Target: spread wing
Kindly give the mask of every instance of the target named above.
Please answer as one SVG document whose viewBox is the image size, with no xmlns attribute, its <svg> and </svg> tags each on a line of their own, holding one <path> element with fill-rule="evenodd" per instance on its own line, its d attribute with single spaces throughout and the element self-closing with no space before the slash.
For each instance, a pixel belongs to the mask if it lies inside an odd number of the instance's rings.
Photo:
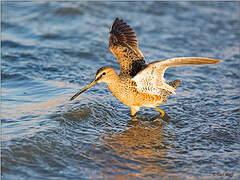
<svg viewBox="0 0 240 180">
<path fill-rule="evenodd" d="M 141 52 L 138 48 L 138 44 L 135 32 L 131 29 L 131 27 L 121 20 L 120 21 L 117 17 L 111 26 L 110 31 L 109 48 L 110 50 L 115 56 L 119 62 L 120 66 L 120 74 L 127 74 L 133 77 L 134 76 L 147 65 L 145 63 L 144 57 Z"/>
<path fill-rule="evenodd" d="M 176 58 L 159 61 L 149 64 L 146 68 L 139 72 L 136 76 L 131 79 L 136 82 L 137 86 L 137 90 L 140 92 L 152 94 L 157 95 L 159 95 L 163 89 L 168 91 L 173 94 L 175 94 L 175 88 L 165 83 L 164 76 L 165 71 L 168 67 L 172 66 L 189 65 L 197 65 L 210 64 L 220 62 L 219 60 L 207 58 L 199 57 L 183 57 L 179 58 Z"/>
</svg>

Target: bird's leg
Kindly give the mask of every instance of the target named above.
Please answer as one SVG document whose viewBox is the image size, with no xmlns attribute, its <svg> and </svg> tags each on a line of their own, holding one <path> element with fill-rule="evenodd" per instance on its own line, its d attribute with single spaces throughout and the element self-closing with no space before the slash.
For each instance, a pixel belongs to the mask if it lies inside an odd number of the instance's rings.
<svg viewBox="0 0 240 180">
<path fill-rule="evenodd" d="M 134 121 L 136 118 L 134 118 L 137 111 L 139 111 L 139 107 L 133 106 L 130 107 L 131 114 L 133 118 Z"/>
<path fill-rule="evenodd" d="M 162 117 L 163 118 L 165 114 L 165 112 L 157 107 L 155 105 L 155 109 L 161 113 Z"/>
</svg>

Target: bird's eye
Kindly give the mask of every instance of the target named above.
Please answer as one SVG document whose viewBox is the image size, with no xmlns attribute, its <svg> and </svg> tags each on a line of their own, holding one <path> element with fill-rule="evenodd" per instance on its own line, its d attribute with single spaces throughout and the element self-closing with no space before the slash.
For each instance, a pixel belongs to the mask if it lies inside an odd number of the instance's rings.
<svg viewBox="0 0 240 180">
<path fill-rule="evenodd" d="M 102 75 L 106 75 L 106 72 L 103 72 Z"/>
</svg>

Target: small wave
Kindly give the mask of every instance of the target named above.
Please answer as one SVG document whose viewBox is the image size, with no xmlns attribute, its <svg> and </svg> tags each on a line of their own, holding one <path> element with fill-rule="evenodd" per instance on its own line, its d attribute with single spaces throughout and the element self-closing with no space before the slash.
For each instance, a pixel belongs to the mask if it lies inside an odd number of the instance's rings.
<svg viewBox="0 0 240 180">
<path fill-rule="evenodd" d="M 34 47 L 31 45 L 24 45 L 23 43 L 17 42 L 10 40 L 2 40 L 1 44 L 2 42 L 2 47 L 7 48 L 5 47 L 14 48 L 20 48 L 27 49 L 31 49 Z"/>
<path fill-rule="evenodd" d="M 27 76 L 21 73 L 14 73 L 2 71 L 2 81 L 3 85 L 7 80 L 9 83 L 9 80 L 18 81 L 30 80 L 31 79 Z"/>
<path fill-rule="evenodd" d="M 54 40 L 60 39 L 64 38 L 57 34 L 44 34 L 40 36 L 44 39 L 49 39 Z"/>
<path fill-rule="evenodd" d="M 82 15 L 84 14 L 83 11 L 80 10 L 72 7 L 60 7 L 62 8 L 58 8 L 55 12 L 56 15 L 65 16 L 69 16 Z"/>
<path fill-rule="evenodd" d="M 22 44 L 15 42 L 7 40 L 3 40 L 2 42 L 2 46 L 5 47 L 7 46 L 8 47 L 18 48 L 24 46 Z"/>
</svg>

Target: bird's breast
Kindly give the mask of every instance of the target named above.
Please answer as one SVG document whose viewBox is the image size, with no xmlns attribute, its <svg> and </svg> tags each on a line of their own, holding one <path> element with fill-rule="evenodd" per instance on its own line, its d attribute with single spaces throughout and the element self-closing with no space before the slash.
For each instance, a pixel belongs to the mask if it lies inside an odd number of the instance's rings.
<svg viewBox="0 0 240 180">
<path fill-rule="evenodd" d="M 130 80 L 125 80 L 127 81 L 122 81 L 118 83 L 107 83 L 108 87 L 114 96 L 118 99 L 124 104 L 130 106 L 137 106 L 141 107 L 143 106 L 148 107 L 152 107 L 158 105 L 162 102 L 162 100 L 161 96 L 154 95 L 145 93 L 142 93 L 138 91 L 137 90 L 135 82 Z"/>
</svg>

